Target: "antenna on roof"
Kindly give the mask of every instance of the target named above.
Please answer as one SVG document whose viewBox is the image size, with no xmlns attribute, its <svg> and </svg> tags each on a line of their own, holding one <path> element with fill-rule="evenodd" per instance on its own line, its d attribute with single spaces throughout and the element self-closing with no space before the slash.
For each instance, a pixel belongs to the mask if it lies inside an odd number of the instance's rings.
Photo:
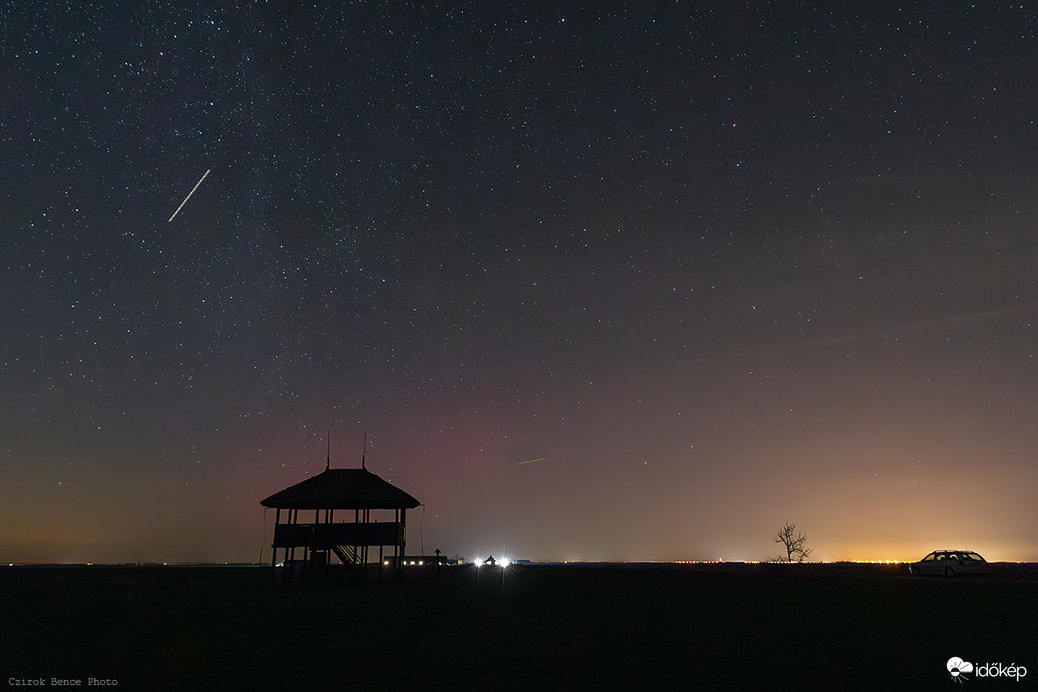
<svg viewBox="0 0 1038 692">
<path fill-rule="evenodd" d="M 330 470 L 330 431 L 327 431 L 326 436 L 327 447 L 326 452 L 326 470 Z"/>
<path fill-rule="evenodd" d="M 366 469 L 366 440 L 367 434 L 365 430 L 364 435 L 364 439 L 362 449 L 362 469 Z"/>
</svg>

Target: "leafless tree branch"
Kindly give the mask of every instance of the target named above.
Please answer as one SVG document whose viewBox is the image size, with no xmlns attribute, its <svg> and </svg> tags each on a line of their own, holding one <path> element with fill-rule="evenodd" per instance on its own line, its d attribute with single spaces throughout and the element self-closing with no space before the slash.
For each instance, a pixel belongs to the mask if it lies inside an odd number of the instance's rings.
<svg viewBox="0 0 1038 692">
<path fill-rule="evenodd" d="M 780 527 L 778 532 L 773 538 L 774 542 L 782 544 L 786 551 L 786 556 L 785 561 L 790 562 L 802 562 L 809 557 L 813 549 L 806 547 L 806 543 L 807 537 L 805 533 L 798 531 L 794 523 L 787 521 Z"/>
</svg>

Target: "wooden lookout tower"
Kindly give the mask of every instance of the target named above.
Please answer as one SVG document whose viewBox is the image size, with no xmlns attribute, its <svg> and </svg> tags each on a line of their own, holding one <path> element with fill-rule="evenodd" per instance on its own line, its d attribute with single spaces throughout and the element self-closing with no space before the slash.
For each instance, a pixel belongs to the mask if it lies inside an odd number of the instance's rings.
<svg viewBox="0 0 1038 692">
<path fill-rule="evenodd" d="M 369 561 L 369 549 L 378 546 L 379 569 L 388 556 L 385 548 L 392 548 L 392 563 L 398 573 L 402 567 L 405 545 L 406 511 L 421 505 L 417 499 L 362 467 L 358 469 L 327 469 L 319 474 L 276 493 L 261 501 L 262 506 L 276 509 L 273 543 L 272 567 L 278 564 L 278 549 L 283 549 L 283 565 L 291 572 L 293 567 L 300 566 L 304 569 L 327 567 L 332 553 L 344 565 L 366 565 Z"/>
</svg>

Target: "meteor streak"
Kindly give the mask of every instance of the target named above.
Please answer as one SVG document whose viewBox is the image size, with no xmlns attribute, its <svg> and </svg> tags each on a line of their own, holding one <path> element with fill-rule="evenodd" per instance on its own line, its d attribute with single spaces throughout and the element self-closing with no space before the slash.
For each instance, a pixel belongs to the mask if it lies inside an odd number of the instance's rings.
<svg viewBox="0 0 1038 692">
<path fill-rule="evenodd" d="M 543 456 L 542 458 L 533 459 L 525 461 L 519 462 L 515 465 L 522 465 L 536 462 L 544 460 Z"/>
<path fill-rule="evenodd" d="M 167 222 L 171 222 L 181 209 L 187 202 L 193 194 L 209 174 L 211 169 L 207 169 L 205 173 L 188 194 L 183 201 L 178 207 L 174 213 Z"/>
</svg>

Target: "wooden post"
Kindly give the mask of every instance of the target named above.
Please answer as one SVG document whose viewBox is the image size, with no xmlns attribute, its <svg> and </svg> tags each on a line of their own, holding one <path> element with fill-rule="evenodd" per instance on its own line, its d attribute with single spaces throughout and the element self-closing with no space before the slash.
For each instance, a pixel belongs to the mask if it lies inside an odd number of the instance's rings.
<svg viewBox="0 0 1038 692">
<path fill-rule="evenodd" d="M 399 541 L 398 553 L 401 556 L 399 561 L 401 570 L 402 573 L 403 562 L 403 558 L 405 554 L 406 540 L 405 541 L 406 533 L 406 509 L 399 509 L 400 514 Z"/>
<path fill-rule="evenodd" d="M 277 548 L 276 543 L 272 537 L 272 570 L 276 568 Z M 274 529 L 274 534 L 276 537 L 277 528 L 279 523 L 280 517 L 280 507 L 276 509 Z"/>
<path fill-rule="evenodd" d="M 362 557 L 361 561 L 365 566 L 368 562 L 368 554 L 369 546 L 365 544 L 362 548 Z M 370 523 L 370 510 L 366 508 L 363 512 L 363 519 L 365 524 Z"/>
</svg>

